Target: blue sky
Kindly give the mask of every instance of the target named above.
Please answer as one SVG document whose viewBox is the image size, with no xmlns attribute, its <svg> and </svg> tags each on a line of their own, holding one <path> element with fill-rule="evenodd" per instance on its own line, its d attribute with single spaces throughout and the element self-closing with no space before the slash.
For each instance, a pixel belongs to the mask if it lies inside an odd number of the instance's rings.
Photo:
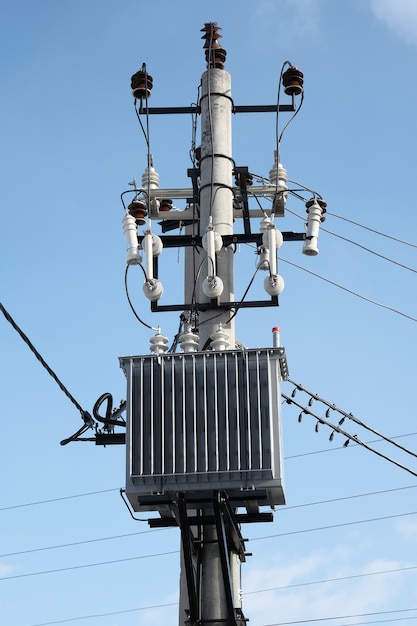
<svg viewBox="0 0 417 626">
<path fill-rule="evenodd" d="M 317 0 L 172 2 L 4 0 L 0 28 L 2 101 L 0 215 L 1 301 L 81 405 L 89 411 L 102 393 L 109 390 L 117 402 L 127 395 L 118 356 L 148 353 L 151 332 L 139 325 L 129 309 L 124 290 L 125 249 L 120 194 L 146 167 L 146 149 L 132 104 L 129 78 L 145 62 L 154 79 L 152 106 L 187 106 L 196 100 L 199 81 L 205 67 L 200 30 L 205 22 L 216 20 L 221 27 L 235 104 L 274 104 L 282 62 L 288 59 L 305 73 L 305 99 L 301 111 L 284 135 L 280 153 L 289 177 L 317 190 L 328 203 L 328 215 L 319 239 L 319 257 L 303 257 L 299 243 L 287 243 L 280 249 L 280 272 L 286 281 L 279 308 L 242 310 L 236 318 L 236 335 L 248 348 L 272 345 L 271 327 L 279 325 L 292 379 L 412 450 L 417 450 L 415 394 L 417 229 L 414 190 L 417 168 L 417 4 L 412 0 Z M 175 529 L 155 531 L 131 519 L 118 493 L 124 485 L 124 447 L 97 448 L 89 443 L 58 444 L 81 425 L 78 413 L 5 319 L 0 324 L 2 409 L 1 468 L 0 615 L 3 623 L 26 626 L 71 622 L 112 626 L 177 623 L 179 533 Z M 416 478 L 387 461 L 336 436 L 331 443 L 325 426 L 315 433 L 315 420 L 307 415 L 299 425 L 297 408 L 283 405 L 283 420 L 286 505 L 276 512 L 274 522 L 243 528 L 252 556 L 242 569 L 243 609 L 252 626 L 330 619 L 335 626 L 369 623 L 417 623 L 417 535 Z M 162 187 L 186 187 L 191 137 L 191 119 L 151 118 L 151 148 Z M 267 113 L 233 118 L 233 155 L 236 162 L 266 177 L 273 164 L 276 119 Z M 179 325 L 176 314 L 151 314 L 137 274 L 131 273 L 131 291 L 142 318 L 172 339 Z M 236 260 L 236 295 L 243 294 L 256 266 L 252 249 L 242 247 Z M 167 302 L 182 298 L 182 265 L 176 261 L 161 268 Z M 415 460 L 376 440 L 374 448 L 417 471 Z M 302 230 L 303 221 L 289 212 L 278 225 L 283 230 Z M 379 438 L 349 425 L 346 429 L 370 442 Z M 304 206 L 291 199 L 287 208 L 303 216 Z M 293 387 L 286 382 L 281 390 L 289 395 Z M 375 230 L 413 246 L 371 232 Z M 253 296 L 263 290 L 254 283 Z"/>
</svg>

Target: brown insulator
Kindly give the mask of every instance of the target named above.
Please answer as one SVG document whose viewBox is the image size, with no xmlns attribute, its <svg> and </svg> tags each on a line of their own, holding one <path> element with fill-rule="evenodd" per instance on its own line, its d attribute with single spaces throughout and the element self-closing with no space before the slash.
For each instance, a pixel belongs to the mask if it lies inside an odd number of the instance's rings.
<svg viewBox="0 0 417 626">
<path fill-rule="evenodd" d="M 216 25 L 218 24 L 214 22 L 212 23 L 206 23 L 201 31 L 205 34 L 201 37 L 206 41 L 203 47 L 205 51 L 205 56 L 208 68 L 213 68 L 224 69 L 224 64 L 227 54 L 226 50 L 222 48 L 218 40 L 222 37 L 218 31 L 222 29 Z"/>
<path fill-rule="evenodd" d="M 172 208 L 173 203 L 172 199 L 164 199 L 160 201 L 159 211 L 162 212 L 170 211 Z"/>
<path fill-rule="evenodd" d="M 135 99 L 146 99 L 151 96 L 151 92 L 153 85 L 153 81 L 152 77 L 146 70 L 143 64 L 141 70 L 134 74 L 131 78 L 131 82 L 132 94 Z"/>
<path fill-rule="evenodd" d="M 284 88 L 285 93 L 288 95 L 298 95 L 302 93 L 303 89 L 303 73 L 295 67 L 291 67 L 283 73 L 282 77 L 282 81 Z"/>
<path fill-rule="evenodd" d="M 138 225 L 142 225 L 146 223 L 146 217 L 148 213 L 146 206 L 141 200 L 135 198 L 128 207 L 128 211 L 130 215 L 131 215 L 135 218 Z"/>
</svg>

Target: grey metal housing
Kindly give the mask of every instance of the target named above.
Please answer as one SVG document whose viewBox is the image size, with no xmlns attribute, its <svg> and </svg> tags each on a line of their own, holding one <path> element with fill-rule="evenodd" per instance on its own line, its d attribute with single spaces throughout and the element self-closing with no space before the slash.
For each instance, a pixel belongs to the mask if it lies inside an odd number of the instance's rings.
<svg viewBox="0 0 417 626">
<path fill-rule="evenodd" d="M 203 494 L 215 490 L 231 491 L 242 490 L 242 504 L 247 490 L 267 490 L 261 504 L 273 505 L 285 503 L 282 482 L 281 428 L 280 419 L 280 380 L 287 378 L 287 367 L 284 347 L 210 352 L 177 353 L 120 357 L 120 363 L 127 378 L 127 464 L 126 493 L 135 511 L 146 510 L 159 507 L 140 503 L 141 497 L 159 494 L 170 495 L 180 492 Z"/>
</svg>

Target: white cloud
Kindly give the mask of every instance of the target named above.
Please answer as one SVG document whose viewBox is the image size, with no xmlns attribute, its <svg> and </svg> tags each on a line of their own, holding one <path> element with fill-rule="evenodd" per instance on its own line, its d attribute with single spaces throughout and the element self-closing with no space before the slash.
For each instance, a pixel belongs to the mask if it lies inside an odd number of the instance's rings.
<svg viewBox="0 0 417 626">
<path fill-rule="evenodd" d="M 254 19 L 257 24 L 262 27 L 260 30 L 263 34 L 265 41 L 265 28 L 269 32 L 268 36 L 273 37 L 273 41 L 279 41 L 281 46 L 285 42 L 296 40 L 307 37 L 316 38 L 320 32 L 321 16 L 321 6 L 324 0 L 282 0 L 278 3 L 277 0 L 260 0 L 256 5 L 254 15 Z"/>
<path fill-rule="evenodd" d="M 371 9 L 375 16 L 389 28 L 396 36 L 412 45 L 417 46 L 417 4 L 416 0 L 371 0 Z"/>
<path fill-rule="evenodd" d="M 397 529 L 406 539 L 411 540 L 417 541 L 417 520 L 407 519 L 403 519 L 397 523 Z"/>
<path fill-rule="evenodd" d="M 401 593 L 401 582 L 399 578 L 389 574 L 371 575 L 366 574 L 397 569 L 402 566 L 401 562 L 382 559 L 374 560 L 361 564 L 357 562 L 357 552 L 341 546 L 329 551 L 315 551 L 293 562 L 284 561 L 278 554 L 275 559 L 269 558 L 268 562 L 251 570 L 248 576 L 244 575 L 243 611 L 245 615 L 260 624 L 269 624 L 274 621 L 271 617 L 279 614 L 279 621 L 285 621 L 309 619 L 323 619 L 330 616 L 341 616 L 381 610 Z M 326 581 L 315 584 L 303 584 L 310 581 Z M 286 586 L 290 588 L 277 589 Z"/>
<path fill-rule="evenodd" d="M 2 563 L 0 563 L 0 578 L 6 577 L 7 576 L 13 571 L 13 567 L 10 565 Z"/>
</svg>

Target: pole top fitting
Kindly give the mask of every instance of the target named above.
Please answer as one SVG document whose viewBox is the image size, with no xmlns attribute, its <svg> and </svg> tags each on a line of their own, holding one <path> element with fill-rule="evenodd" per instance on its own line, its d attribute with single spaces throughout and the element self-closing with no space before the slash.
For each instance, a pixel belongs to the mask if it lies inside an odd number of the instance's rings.
<svg viewBox="0 0 417 626">
<path fill-rule="evenodd" d="M 218 31 L 222 29 L 217 26 L 217 22 L 211 22 L 209 23 L 205 23 L 203 28 L 200 31 L 204 33 L 202 37 L 205 41 L 203 48 L 205 51 L 205 56 L 208 69 L 213 68 L 224 69 L 224 64 L 227 54 L 226 50 L 221 47 L 219 40 L 222 36 Z"/>
</svg>

